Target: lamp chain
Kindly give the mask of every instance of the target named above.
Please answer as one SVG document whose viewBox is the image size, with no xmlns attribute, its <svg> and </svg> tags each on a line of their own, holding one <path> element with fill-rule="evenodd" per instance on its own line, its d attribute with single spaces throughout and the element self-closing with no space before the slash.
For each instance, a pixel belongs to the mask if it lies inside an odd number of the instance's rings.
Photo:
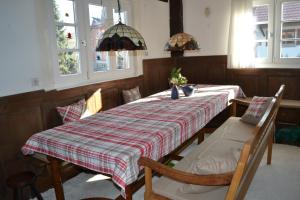
<svg viewBox="0 0 300 200">
<path fill-rule="evenodd" d="M 118 4 L 118 10 L 119 18 L 119 22 L 121 22 L 121 9 L 120 2 L 121 1 L 117 0 Z"/>
</svg>

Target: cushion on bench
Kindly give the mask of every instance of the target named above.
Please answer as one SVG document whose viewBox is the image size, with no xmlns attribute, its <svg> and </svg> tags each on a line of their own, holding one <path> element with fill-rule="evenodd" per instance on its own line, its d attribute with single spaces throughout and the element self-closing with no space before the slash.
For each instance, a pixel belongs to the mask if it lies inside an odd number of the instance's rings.
<svg viewBox="0 0 300 200">
<path fill-rule="evenodd" d="M 252 132 L 255 126 L 243 122 L 237 117 L 231 117 L 219 128 L 212 134 L 203 142 L 199 145 L 189 154 L 180 161 L 174 168 L 179 170 L 192 172 L 191 166 L 192 166 L 202 161 L 205 163 L 208 157 L 214 157 L 214 155 L 216 160 L 220 153 L 225 156 L 231 154 L 235 154 L 236 150 L 241 150 L 244 144 L 244 142 L 254 136 Z M 224 198 L 228 189 L 228 186 L 208 186 L 190 185 L 178 182 L 165 177 L 162 177 L 153 184 L 153 189 L 155 193 L 160 194 L 174 200 L 192 199 L 220 199 Z M 215 174 L 216 174 L 225 169 L 211 169 L 216 171 Z M 220 164 L 221 167 L 227 164 Z M 220 159 L 220 162 L 225 161 L 222 159 Z M 214 164 L 211 168 L 215 168 Z"/>
<path fill-rule="evenodd" d="M 216 133 L 222 134 L 222 138 L 236 141 L 245 143 L 247 141 L 254 136 L 253 134 L 253 130 L 255 127 L 255 125 L 249 124 L 241 121 L 239 117 L 231 117 L 215 131 L 213 135 Z"/>
</svg>

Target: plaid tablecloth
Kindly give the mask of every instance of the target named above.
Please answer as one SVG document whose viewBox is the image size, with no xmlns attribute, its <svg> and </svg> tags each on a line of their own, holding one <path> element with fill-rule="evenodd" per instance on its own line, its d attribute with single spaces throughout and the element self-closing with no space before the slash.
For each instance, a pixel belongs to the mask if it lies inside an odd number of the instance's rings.
<svg viewBox="0 0 300 200">
<path fill-rule="evenodd" d="M 170 90 L 159 93 L 109 110 L 75 122 L 68 123 L 64 125 L 38 133 L 30 137 L 22 149 L 24 154 L 32 154 L 36 152 L 52 156 L 98 172 L 112 175 L 112 180 L 124 190 L 126 186 L 137 180 L 140 169 L 137 162 L 140 157 L 145 156 L 157 160 L 168 154 L 202 128 L 215 116 L 223 110 L 227 106 L 230 99 L 245 96 L 239 86 L 196 85 L 194 95 L 185 98 L 180 91 L 181 98 L 177 100 L 170 100 Z"/>
</svg>

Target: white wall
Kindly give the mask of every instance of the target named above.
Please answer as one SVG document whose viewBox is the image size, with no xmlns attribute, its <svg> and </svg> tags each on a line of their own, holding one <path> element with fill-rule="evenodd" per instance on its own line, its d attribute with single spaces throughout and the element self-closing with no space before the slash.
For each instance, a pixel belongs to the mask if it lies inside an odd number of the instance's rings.
<svg viewBox="0 0 300 200">
<path fill-rule="evenodd" d="M 228 39 L 229 30 L 230 14 L 230 6 L 231 0 L 183 0 L 183 10 L 184 28 L 184 32 L 188 33 L 194 36 L 198 42 L 201 49 L 199 52 L 185 53 L 186 56 L 199 55 L 227 55 Z M 210 14 L 207 16 L 205 16 L 205 8 L 207 8 L 210 10 Z"/>
<path fill-rule="evenodd" d="M 164 51 L 164 44 L 168 41 L 170 29 L 169 28 L 169 7 L 168 3 L 163 2 L 156 0 L 143 0 L 143 3 L 141 5 L 139 17 L 141 20 L 141 33 L 146 41 L 148 49 L 148 55 L 144 58 L 154 58 L 169 57 L 170 55 L 169 53 Z"/>
<path fill-rule="evenodd" d="M 1 26 L 0 44 L 0 96 L 2 96 L 35 90 L 40 89 L 43 84 L 41 79 L 43 68 L 43 50 L 41 46 L 42 42 L 39 35 L 40 31 L 37 25 L 37 21 L 36 10 L 38 10 L 37 5 L 37 0 L 1 0 L 0 5 L 0 28 Z M 40 80 L 39 86 L 33 86 L 32 81 L 36 78 Z"/>
<path fill-rule="evenodd" d="M 144 38 L 147 46 L 147 51 L 142 54 L 138 56 L 137 66 L 138 66 L 137 74 L 139 75 L 143 73 L 142 68 L 142 60 L 145 59 L 159 58 L 166 57 L 170 57 L 170 53 L 165 51 L 164 50 L 164 44 L 168 41 L 169 37 L 170 30 L 169 25 L 169 4 L 167 3 L 156 0 L 135 0 L 135 15 L 138 16 L 135 20 L 136 24 L 138 30 Z"/>
</svg>

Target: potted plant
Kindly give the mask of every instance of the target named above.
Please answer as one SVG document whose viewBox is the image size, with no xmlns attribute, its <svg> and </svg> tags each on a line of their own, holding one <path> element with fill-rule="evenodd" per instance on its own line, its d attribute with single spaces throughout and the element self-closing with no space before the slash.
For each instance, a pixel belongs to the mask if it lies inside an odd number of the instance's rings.
<svg viewBox="0 0 300 200">
<path fill-rule="evenodd" d="M 181 72 L 181 68 L 173 68 L 171 72 L 169 81 L 172 86 L 171 93 L 171 98 L 174 99 L 178 99 L 179 97 L 178 86 L 182 86 L 186 84 L 187 82 L 187 81 L 186 77 L 182 76 Z"/>
</svg>

